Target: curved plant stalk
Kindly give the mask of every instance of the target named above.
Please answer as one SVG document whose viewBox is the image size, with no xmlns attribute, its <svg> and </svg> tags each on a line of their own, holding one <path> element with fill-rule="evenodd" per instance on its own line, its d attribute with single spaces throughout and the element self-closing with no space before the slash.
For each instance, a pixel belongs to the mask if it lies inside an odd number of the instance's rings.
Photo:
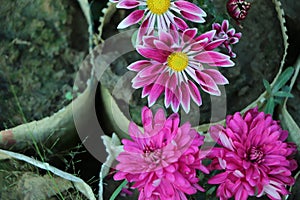
<svg viewBox="0 0 300 200">
<path fill-rule="evenodd" d="M 98 41 L 104 42 L 103 41 L 102 35 L 103 33 L 103 29 L 106 24 L 109 23 L 111 18 L 116 11 L 116 4 L 110 2 L 109 1 L 104 9 L 102 9 L 103 17 L 102 15 L 99 19 L 100 26 L 99 24 L 98 30 L 99 32 L 98 37 Z"/>
<path fill-rule="evenodd" d="M 5 157 L 5 159 L 9 159 L 12 158 L 18 160 L 23 161 L 38 168 L 46 170 L 64 179 L 72 182 L 74 187 L 83 194 L 90 200 L 94 200 L 96 199 L 89 185 L 88 185 L 81 179 L 73 175 L 60 170 L 52 166 L 51 166 L 47 163 L 41 162 L 32 158 L 28 157 L 24 155 L 0 149 L 0 154 L 2 154 L 1 157 Z"/>
<path fill-rule="evenodd" d="M 94 44 L 93 37 L 94 39 L 93 24 L 92 17 L 90 7 L 88 0 L 78 0 L 78 2 L 85 17 L 88 25 L 89 41 L 89 50 L 90 54 L 93 48 Z"/>
</svg>

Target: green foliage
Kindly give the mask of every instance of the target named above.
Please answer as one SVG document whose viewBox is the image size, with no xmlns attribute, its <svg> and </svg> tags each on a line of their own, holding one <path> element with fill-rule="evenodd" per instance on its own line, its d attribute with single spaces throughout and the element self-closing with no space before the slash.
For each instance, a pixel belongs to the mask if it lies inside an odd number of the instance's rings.
<svg viewBox="0 0 300 200">
<path fill-rule="evenodd" d="M 272 87 L 268 81 L 264 79 L 263 82 L 265 89 L 266 87 L 267 95 L 267 102 L 264 109 L 264 112 L 272 115 L 277 104 L 278 105 L 282 105 L 285 98 L 290 98 L 294 96 L 290 93 L 291 88 L 285 85 L 290 79 L 294 72 L 294 68 L 292 67 L 288 67 L 278 78 L 273 87 Z"/>
<path fill-rule="evenodd" d="M 121 191 L 124 186 L 128 183 L 125 179 L 117 188 L 112 195 L 109 200 L 115 200 L 115 199 Z"/>
</svg>

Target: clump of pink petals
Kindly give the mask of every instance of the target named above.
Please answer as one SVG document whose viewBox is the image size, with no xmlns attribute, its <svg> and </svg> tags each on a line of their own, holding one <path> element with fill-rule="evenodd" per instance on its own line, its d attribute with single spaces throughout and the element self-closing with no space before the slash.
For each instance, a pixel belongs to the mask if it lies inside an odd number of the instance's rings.
<svg viewBox="0 0 300 200">
<path fill-rule="evenodd" d="M 294 179 L 290 173 L 297 168 L 297 164 L 293 157 L 296 150 L 295 144 L 285 142 L 288 136 L 288 132 L 281 129 L 279 122 L 272 119 L 271 115 L 260 112 L 255 108 L 246 112 L 243 117 L 238 111 L 232 116 L 228 116 L 226 120 L 226 128 L 220 125 L 212 126 L 209 131 L 211 135 L 221 147 L 215 147 L 212 151 L 209 156 L 213 160 L 210 168 L 223 171 L 211 178 L 208 182 L 211 184 L 218 184 L 217 195 L 220 199 L 224 200 L 233 197 L 240 200 L 245 200 L 250 196 L 260 197 L 265 194 L 272 200 L 280 200 L 282 195 L 286 195 L 290 192 L 285 188 L 294 184 Z"/>
<path fill-rule="evenodd" d="M 232 45 L 238 43 L 240 38 L 242 34 L 239 32 L 240 33 L 236 33 L 234 28 L 229 29 L 229 24 L 228 20 L 224 20 L 222 23 L 222 25 L 218 23 L 213 23 L 212 25 L 212 29 L 217 31 L 214 37 L 214 40 L 221 39 L 225 39 L 221 46 L 219 47 L 223 47 L 227 49 L 229 54 L 233 59 L 234 57 L 235 59 L 236 55 L 232 50 Z"/>
<path fill-rule="evenodd" d="M 131 188 L 136 188 L 140 191 L 139 200 L 147 199 L 152 200 L 187 200 L 185 194 L 195 194 L 197 190 L 204 191 L 202 187 L 197 184 L 199 180 L 196 174 L 196 170 L 200 170 L 206 173 L 210 173 L 202 163 L 203 155 L 199 149 L 203 143 L 204 136 L 200 136 L 196 130 L 192 129 L 190 124 L 186 123 L 179 127 L 180 120 L 178 114 L 172 114 L 170 117 L 166 118 L 162 109 L 159 109 L 154 116 L 149 108 L 145 107 L 142 110 L 142 119 L 144 134 L 135 123 L 131 122 L 129 126 L 129 133 L 132 140 L 125 139 L 121 140 L 124 145 L 124 152 L 121 152 L 117 158 L 119 164 L 115 167 L 119 171 L 115 174 L 114 179 L 119 180 L 125 179 L 129 182 L 135 182 Z"/>
</svg>

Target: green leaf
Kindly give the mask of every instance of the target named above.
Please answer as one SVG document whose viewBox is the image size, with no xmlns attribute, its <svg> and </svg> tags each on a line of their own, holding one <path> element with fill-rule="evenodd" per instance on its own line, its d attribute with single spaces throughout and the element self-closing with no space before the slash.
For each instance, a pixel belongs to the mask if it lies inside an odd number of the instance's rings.
<svg viewBox="0 0 300 200">
<path fill-rule="evenodd" d="M 291 93 L 283 91 L 279 91 L 275 93 L 274 96 L 279 97 L 287 97 L 291 98 L 294 97 Z"/>
<path fill-rule="evenodd" d="M 283 98 L 278 97 L 274 99 L 274 103 L 277 104 L 282 105 L 284 101 L 284 98 Z"/>
<path fill-rule="evenodd" d="M 281 88 L 287 83 L 293 74 L 294 70 L 294 68 L 292 67 L 288 67 L 278 78 L 278 79 L 275 83 L 273 89 L 273 93 L 277 92 Z"/>
<path fill-rule="evenodd" d="M 68 91 L 65 95 L 65 98 L 68 100 L 72 100 L 73 98 L 72 92 Z"/>
<path fill-rule="evenodd" d="M 272 116 L 274 111 L 275 105 L 274 98 L 272 97 L 271 96 L 268 100 L 266 105 L 264 111 L 266 114 L 271 114 Z"/>
<path fill-rule="evenodd" d="M 128 183 L 127 180 L 124 180 L 117 188 L 113 193 L 109 200 L 115 200 L 115 199 L 121 191 L 124 186 Z"/>
<path fill-rule="evenodd" d="M 272 94 L 271 86 L 270 85 L 268 81 L 264 79 L 263 78 L 263 83 L 265 88 L 266 88 L 267 93 Z"/>
</svg>

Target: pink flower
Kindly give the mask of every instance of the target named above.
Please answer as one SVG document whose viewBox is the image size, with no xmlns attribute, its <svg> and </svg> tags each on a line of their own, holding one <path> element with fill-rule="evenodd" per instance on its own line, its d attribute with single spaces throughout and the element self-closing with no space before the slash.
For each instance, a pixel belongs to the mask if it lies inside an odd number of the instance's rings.
<svg viewBox="0 0 300 200">
<path fill-rule="evenodd" d="M 171 23 L 178 29 L 184 30 L 188 27 L 184 20 L 174 15 L 173 12 L 177 13 L 186 19 L 194 22 L 201 23 L 205 22 L 204 18 L 206 14 L 202 9 L 191 3 L 187 1 L 181 0 L 109 0 L 112 2 L 117 3 L 117 8 L 132 9 L 138 7 L 141 9 L 134 11 L 121 22 L 118 26 L 119 29 L 122 29 L 142 21 L 139 34 L 139 38 L 144 35 L 149 33 L 155 29 L 153 28 L 157 28 L 161 30 L 168 30 Z"/>
<path fill-rule="evenodd" d="M 183 33 L 173 30 L 168 32 L 160 31 L 159 36 L 149 36 L 143 37 L 143 45 L 138 45 L 137 50 L 139 54 L 151 60 L 142 60 L 132 63 L 127 69 L 138 72 L 137 76 L 132 80 L 134 89 L 143 88 L 142 97 L 148 96 L 148 100 L 149 106 L 152 106 L 164 91 L 164 103 L 167 108 L 171 105 L 174 112 L 178 112 L 180 104 L 181 104 L 186 113 L 190 111 L 190 101 L 191 97 L 196 104 L 200 106 L 202 102 L 199 90 L 196 84 L 200 85 L 202 90 L 213 95 L 220 95 L 220 91 L 217 86 L 227 84 L 228 80 L 216 69 L 205 69 L 205 65 L 226 67 L 235 65 L 228 56 L 212 50 L 223 43 L 225 39 L 221 39 L 212 41 L 212 39 L 215 35 L 215 31 L 210 31 L 196 37 L 197 29 L 186 29 Z"/>
<path fill-rule="evenodd" d="M 166 119 L 163 110 L 159 109 L 153 118 L 152 111 L 145 106 L 142 111 L 142 120 L 144 131 L 143 134 L 135 123 L 131 122 L 129 126 L 129 132 L 132 140 L 125 139 L 121 140 L 124 145 L 124 151 L 117 158 L 119 164 L 115 167 L 119 171 L 115 174 L 114 179 L 119 180 L 125 179 L 129 182 L 135 182 L 132 187 L 139 189 L 139 200 L 147 199 L 152 200 L 186 200 L 185 194 L 195 194 L 197 190 L 204 191 L 202 187 L 197 184 L 199 180 L 196 174 L 196 170 L 200 170 L 205 173 L 209 173 L 206 167 L 201 164 L 203 157 L 200 151 L 199 147 L 203 144 L 204 136 L 200 136 L 196 130 L 192 129 L 190 124 L 186 123 L 179 127 L 180 120 L 178 114 L 173 114 Z"/>
<path fill-rule="evenodd" d="M 222 172 L 211 178 L 208 182 L 211 184 L 219 184 L 217 191 L 217 196 L 224 200 L 233 197 L 240 200 L 245 200 L 250 196 L 260 197 L 265 194 L 271 199 L 281 200 L 281 196 L 289 193 L 285 186 L 294 184 L 294 180 L 290 173 L 297 168 L 297 163 L 292 157 L 296 150 L 295 144 L 283 142 L 288 137 L 288 132 L 281 129 L 279 122 L 272 119 L 271 115 L 262 112 L 258 112 L 257 107 L 246 112 L 242 118 L 241 113 L 236 113 L 232 116 L 228 116 L 226 122 L 226 128 L 220 125 L 212 126 L 209 131 L 211 135 L 221 147 L 214 148 L 208 157 L 213 159 L 211 166 L 212 169 L 222 170 Z"/>
<path fill-rule="evenodd" d="M 213 39 L 215 40 L 220 39 L 225 39 L 222 45 L 220 46 L 226 48 L 228 51 L 230 56 L 234 58 L 236 57 L 236 55 L 232 50 L 231 45 L 238 43 L 240 38 L 242 34 L 239 32 L 240 33 L 235 33 L 235 29 L 233 28 L 229 29 L 229 24 L 228 20 L 224 20 L 221 25 L 218 23 L 216 23 L 212 24 L 212 29 L 217 31 Z"/>
<path fill-rule="evenodd" d="M 245 1 L 246 0 L 228 0 L 227 3 L 227 10 L 230 16 L 237 21 L 238 25 L 240 20 L 244 20 L 246 17 L 248 13 L 249 8 L 250 10 L 251 5 L 250 3 Z"/>
</svg>

